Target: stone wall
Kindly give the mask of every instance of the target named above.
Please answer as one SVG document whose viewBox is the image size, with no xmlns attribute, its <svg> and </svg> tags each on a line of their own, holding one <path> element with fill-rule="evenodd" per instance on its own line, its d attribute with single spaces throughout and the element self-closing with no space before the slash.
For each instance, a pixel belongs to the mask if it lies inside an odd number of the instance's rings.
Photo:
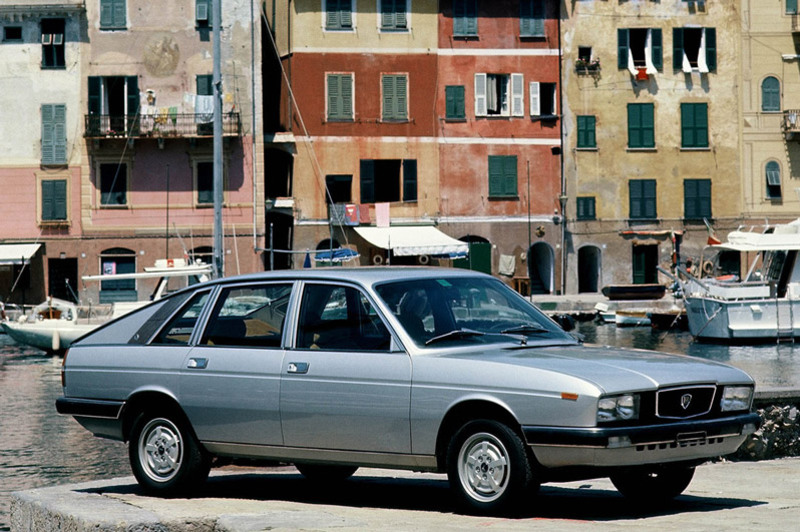
<svg viewBox="0 0 800 532">
<path fill-rule="evenodd" d="M 800 410 L 797 403 L 788 405 L 772 405 L 759 409 L 758 412 L 762 419 L 762 426 L 742 444 L 736 454 L 732 456 L 733 459 L 750 461 L 771 459 L 795 456 L 800 456 Z"/>
</svg>

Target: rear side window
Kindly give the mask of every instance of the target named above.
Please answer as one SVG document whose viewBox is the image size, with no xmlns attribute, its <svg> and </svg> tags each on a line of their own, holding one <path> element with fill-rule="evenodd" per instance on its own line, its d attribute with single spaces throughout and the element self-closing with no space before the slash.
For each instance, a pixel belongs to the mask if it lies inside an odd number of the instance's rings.
<svg viewBox="0 0 800 532">
<path fill-rule="evenodd" d="M 154 344 L 187 345 L 209 295 L 208 290 L 194 295 L 189 301 L 167 324 L 160 332 L 152 342 Z"/>
<path fill-rule="evenodd" d="M 274 347 L 280 347 L 282 343 L 282 334 L 288 303 L 292 288 L 291 284 L 281 284 L 227 288 L 222 291 L 202 338 L 200 345 L 221 346 Z"/>
</svg>

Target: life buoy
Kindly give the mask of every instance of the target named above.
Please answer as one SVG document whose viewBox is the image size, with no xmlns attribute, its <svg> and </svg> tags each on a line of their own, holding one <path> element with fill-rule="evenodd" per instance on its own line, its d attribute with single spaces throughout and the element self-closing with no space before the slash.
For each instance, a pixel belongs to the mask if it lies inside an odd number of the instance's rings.
<svg viewBox="0 0 800 532">
<path fill-rule="evenodd" d="M 372 257 L 372 263 L 375 265 L 381 265 L 384 263 L 384 259 L 383 255 L 377 254 Z"/>
<path fill-rule="evenodd" d="M 428 255 L 420 255 L 418 259 L 418 263 L 421 265 L 428 265 L 430 262 L 430 256 Z"/>
<path fill-rule="evenodd" d="M 702 269 L 705 274 L 710 275 L 714 270 L 714 265 L 712 261 L 708 260 L 703 263 Z"/>
</svg>

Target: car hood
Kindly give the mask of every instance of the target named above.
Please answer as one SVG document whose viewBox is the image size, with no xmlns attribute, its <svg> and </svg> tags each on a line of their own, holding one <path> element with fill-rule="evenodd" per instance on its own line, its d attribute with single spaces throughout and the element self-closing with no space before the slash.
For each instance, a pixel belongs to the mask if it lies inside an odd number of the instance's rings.
<svg viewBox="0 0 800 532">
<path fill-rule="evenodd" d="M 720 384 L 749 384 L 755 382 L 746 372 L 725 364 L 683 355 L 675 355 L 643 350 L 590 345 L 536 347 L 474 351 L 469 353 L 453 353 L 441 356 L 470 359 L 491 364 L 511 365 L 525 372 L 526 368 L 574 377 L 593 384 L 604 393 L 651 390 L 676 385 L 707 383 Z"/>
</svg>

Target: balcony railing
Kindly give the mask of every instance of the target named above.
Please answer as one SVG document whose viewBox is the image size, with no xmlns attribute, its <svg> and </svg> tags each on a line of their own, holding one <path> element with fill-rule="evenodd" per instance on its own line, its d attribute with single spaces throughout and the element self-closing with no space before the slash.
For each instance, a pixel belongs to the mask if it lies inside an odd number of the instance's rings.
<svg viewBox="0 0 800 532">
<path fill-rule="evenodd" d="M 148 115 L 99 115 L 91 114 L 85 116 L 85 138 L 168 138 L 213 137 L 213 122 L 206 122 L 207 116 L 198 114 L 175 114 L 163 113 Z M 240 114 L 236 112 L 227 112 L 222 115 L 222 132 L 223 136 L 233 137 L 240 136 L 241 132 Z"/>
<path fill-rule="evenodd" d="M 788 109 L 783 111 L 783 126 L 784 132 L 789 133 L 796 133 L 800 132 L 800 109 Z"/>
</svg>

